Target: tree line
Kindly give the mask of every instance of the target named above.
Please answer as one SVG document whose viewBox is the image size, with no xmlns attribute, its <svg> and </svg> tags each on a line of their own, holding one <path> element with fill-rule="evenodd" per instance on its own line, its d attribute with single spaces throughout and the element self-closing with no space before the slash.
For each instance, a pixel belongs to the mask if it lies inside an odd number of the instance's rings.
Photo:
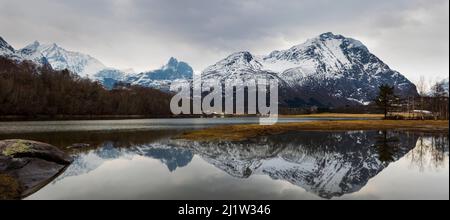
<svg viewBox="0 0 450 220">
<path fill-rule="evenodd" d="M 36 117 L 40 115 L 49 116 L 95 116 L 118 115 L 166 116 L 170 115 L 170 110 L 169 106 L 171 95 L 158 90 L 136 86 L 121 86 L 111 90 L 108 90 L 98 83 L 85 78 L 81 78 L 68 70 L 56 71 L 49 67 L 39 67 L 33 63 L 28 61 L 20 62 L 19 63 L 0 56 L 0 116 L 13 116 Z"/>
<path fill-rule="evenodd" d="M 405 97 L 401 98 L 395 94 L 395 90 L 393 86 L 383 85 L 379 87 L 379 93 L 374 103 L 383 111 L 385 119 L 434 119 L 449 120 L 449 95 L 445 88 L 444 82 L 437 82 L 432 86 L 430 91 L 426 91 L 421 83 L 418 83 L 419 95 L 412 97 Z"/>
</svg>

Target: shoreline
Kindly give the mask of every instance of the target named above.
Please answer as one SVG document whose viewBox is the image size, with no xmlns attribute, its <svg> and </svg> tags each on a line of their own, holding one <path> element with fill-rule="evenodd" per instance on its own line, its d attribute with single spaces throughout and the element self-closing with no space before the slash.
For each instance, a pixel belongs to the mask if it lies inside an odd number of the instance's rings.
<svg viewBox="0 0 450 220">
<path fill-rule="evenodd" d="M 13 122 L 18 121 L 18 122 L 22 121 L 26 122 L 33 121 L 62 121 L 85 120 L 116 120 L 137 119 L 165 119 L 188 118 L 195 118 L 193 117 L 188 117 L 168 115 L 163 116 L 163 115 L 159 116 L 143 115 L 95 115 L 89 116 L 77 115 L 69 116 L 62 115 L 58 116 L 36 116 L 32 117 L 22 116 L 0 116 L 0 122 Z"/>
<path fill-rule="evenodd" d="M 121 115 L 58 115 L 54 116 L 42 115 L 31 116 L 9 115 L 0 115 L 0 122 L 28 121 L 61 121 L 84 120 L 113 120 L 136 119 L 169 119 L 198 118 L 222 118 L 221 116 L 216 116 L 188 115 Z M 341 118 L 364 119 L 382 119 L 384 115 L 376 114 L 359 114 L 337 113 L 318 113 L 316 114 L 292 115 L 279 115 L 279 118 Z M 224 118 L 236 118 L 259 117 L 256 115 L 227 115 L 222 117 Z"/>
<path fill-rule="evenodd" d="M 194 141 L 243 141 L 251 138 L 279 134 L 294 131 L 320 131 L 324 132 L 337 131 L 348 131 L 371 130 L 387 130 L 389 129 L 396 130 L 430 132 L 444 132 L 449 130 L 449 121 L 441 120 L 434 121 L 430 120 L 426 121 L 412 120 L 361 120 L 339 121 L 320 121 L 276 124 L 272 126 L 250 125 L 234 125 L 214 127 L 196 131 L 188 132 L 176 138 Z"/>
</svg>

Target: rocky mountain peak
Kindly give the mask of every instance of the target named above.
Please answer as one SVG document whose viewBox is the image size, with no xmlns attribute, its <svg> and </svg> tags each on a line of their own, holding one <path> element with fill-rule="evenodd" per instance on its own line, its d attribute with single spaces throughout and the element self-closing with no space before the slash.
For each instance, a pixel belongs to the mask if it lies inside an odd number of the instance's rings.
<svg viewBox="0 0 450 220">
<path fill-rule="evenodd" d="M 14 52 L 15 51 L 13 47 L 6 42 L 1 36 L 0 39 L 0 50 L 6 50 L 12 52 Z"/>
<path fill-rule="evenodd" d="M 168 62 L 167 65 L 168 66 L 172 67 L 176 67 L 178 64 L 179 63 L 177 59 L 173 57 L 171 57 Z"/>
<path fill-rule="evenodd" d="M 370 52 L 364 44 L 357 40 L 328 32 L 311 39 L 302 44 L 297 45 L 285 50 L 276 50 L 268 55 L 254 56 L 249 52 L 238 52 L 231 55 L 204 70 L 202 76 L 208 79 L 234 79 L 249 80 L 253 78 L 274 76 L 281 80 L 285 94 L 280 98 L 285 100 L 286 104 L 291 107 L 316 106 L 323 107 L 333 107 L 347 105 L 369 104 L 378 92 L 378 87 L 383 84 L 395 85 L 400 96 L 411 96 L 418 95 L 415 86 L 406 77 L 395 71 Z"/>
</svg>

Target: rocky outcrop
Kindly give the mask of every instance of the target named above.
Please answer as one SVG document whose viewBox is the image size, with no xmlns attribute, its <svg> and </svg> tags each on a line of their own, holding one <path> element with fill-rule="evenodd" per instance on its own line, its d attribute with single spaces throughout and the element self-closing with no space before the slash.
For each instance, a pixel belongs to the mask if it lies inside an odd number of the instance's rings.
<svg viewBox="0 0 450 220">
<path fill-rule="evenodd" d="M 0 142 L 0 199 L 18 199 L 26 197 L 44 186 L 57 176 L 72 162 L 72 158 L 65 153 L 54 146 L 40 142 L 25 140 L 4 140 Z"/>
</svg>

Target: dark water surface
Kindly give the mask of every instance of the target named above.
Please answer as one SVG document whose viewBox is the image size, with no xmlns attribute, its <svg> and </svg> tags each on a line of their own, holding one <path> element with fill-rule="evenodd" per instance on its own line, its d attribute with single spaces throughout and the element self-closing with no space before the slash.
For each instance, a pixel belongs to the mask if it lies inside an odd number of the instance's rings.
<svg viewBox="0 0 450 220">
<path fill-rule="evenodd" d="M 119 124 L 111 122 L 101 124 L 75 122 L 44 125 L 37 122 L 27 122 L 23 124 L 10 124 L 0 123 L 0 139 L 17 138 L 31 139 L 46 142 L 62 148 L 74 156 L 75 162 L 59 177 L 27 199 L 449 199 L 449 148 L 448 133 L 435 133 L 431 134 L 416 132 L 381 131 L 317 132 L 297 132 L 256 138 L 242 142 L 203 143 L 180 140 L 172 138 L 185 131 L 226 122 L 218 120 L 205 123 L 192 121 L 186 124 L 173 123 L 156 125 L 143 122 L 133 126 L 132 121 L 126 120 Z M 91 147 L 81 150 L 67 150 L 66 147 L 75 143 L 88 143 Z M 234 118 L 231 123 L 245 123 Z"/>
</svg>

